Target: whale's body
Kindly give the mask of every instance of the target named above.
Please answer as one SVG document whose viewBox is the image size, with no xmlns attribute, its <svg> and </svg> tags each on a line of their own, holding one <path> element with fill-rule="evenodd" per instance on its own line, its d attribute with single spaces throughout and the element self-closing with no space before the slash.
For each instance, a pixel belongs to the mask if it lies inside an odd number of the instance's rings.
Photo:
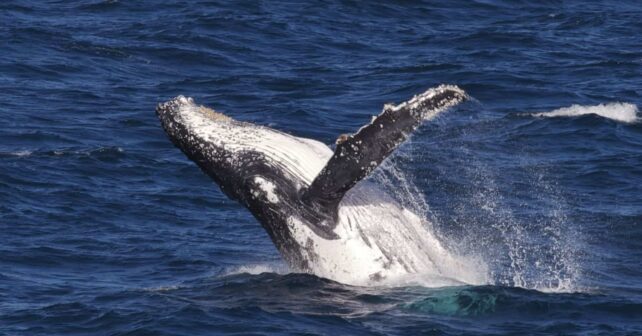
<svg viewBox="0 0 642 336">
<path fill-rule="evenodd" d="M 359 182 L 373 170 L 422 122 L 466 98 L 462 90 L 451 86 L 440 86 L 397 106 L 387 105 L 381 114 L 355 134 L 338 142 L 335 152 L 319 141 L 297 137 L 266 127 L 235 120 L 205 107 L 196 105 L 191 98 L 179 97 L 158 106 L 157 113 L 165 130 L 174 144 L 178 147 L 218 184 L 223 192 L 247 207 L 263 226 L 285 260 L 292 269 L 351 284 L 367 284 L 410 274 L 430 273 L 467 282 L 478 282 L 477 274 L 464 270 L 470 266 L 450 254 L 425 227 L 421 218 L 398 203 L 376 184 L 368 181 Z"/>
</svg>

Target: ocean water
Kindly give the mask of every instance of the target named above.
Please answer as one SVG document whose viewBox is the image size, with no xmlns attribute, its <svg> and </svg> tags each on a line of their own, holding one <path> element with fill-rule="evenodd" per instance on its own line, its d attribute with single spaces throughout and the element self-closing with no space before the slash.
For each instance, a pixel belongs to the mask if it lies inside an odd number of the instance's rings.
<svg viewBox="0 0 642 336">
<path fill-rule="evenodd" d="M 0 335 L 486 335 L 523 334 L 642 335 L 642 111 L 642 4 L 637 1 L 447 1 L 437 2 L 403 1 L 380 4 L 352 1 L 305 2 L 255 1 L 4 1 L 0 2 Z M 247 210 L 224 196 L 215 184 L 169 142 L 154 113 L 155 105 L 181 93 L 236 118 L 332 144 L 338 134 L 353 132 L 380 112 L 384 103 L 399 102 L 442 82 L 460 85 L 473 99 L 426 124 L 369 179 L 425 218 L 427 228 L 449 249 L 488 265 L 487 283 L 473 285 L 428 277 L 379 287 L 349 286 L 311 275 L 289 272 L 263 229 Z"/>
</svg>

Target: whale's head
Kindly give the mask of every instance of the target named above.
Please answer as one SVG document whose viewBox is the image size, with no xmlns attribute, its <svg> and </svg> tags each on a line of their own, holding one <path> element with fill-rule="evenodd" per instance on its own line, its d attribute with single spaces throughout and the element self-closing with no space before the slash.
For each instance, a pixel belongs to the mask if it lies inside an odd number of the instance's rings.
<svg viewBox="0 0 642 336">
<path fill-rule="evenodd" d="M 157 106 L 156 112 L 166 133 L 174 144 L 178 147 L 208 175 L 216 182 L 224 193 L 247 207 L 260 221 L 286 259 L 292 264 L 302 264 L 299 245 L 291 238 L 286 221 L 292 214 L 300 213 L 302 204 L 300 198 L 301 191 L 305 190 L 326 163 L 332 152 L 328 147 L 316 141 L 300 138 L 266 127 L 236 120 L 212 109 L 197 104 L 190 98 L 179 96 Z"/>
<path fill-rule="evenodd" d="M 221 124 L 229 123 L 234 120 L 232 118 L 205 106 L 195 104 L 192 98 L 181 96 L 177 97 L 164 103 L 157 104 L 156 112 L 163 127 L 173 142 L 181 148 L 182 143 L 188 144 L 189 137 L 199 136 L 207 136 L 208 140 L 212 140 L 212 136 L 217 134 L 205 134 L 204 132 L 212 130 Z"/>
<path fill-rule="evenodd" d="M 265 185 L 267 179 L 273 184 L 274 175 L 282 176 L 276 171 L 265 166 L 267 162 L 264 158 L 264 154 L 256 150 L 256 146 L 262 141 L 260 130 L 253 124 L 237 121 L 226 115 L 204 106 L 196 104 L 193 99 L 180 96 L 157 106 L 156 112 L 164 129 L 171 140 L 181 150 L 218 184 L 222 191 L 230 197 L 239 201 L 249 207 L 254 203 L 259 203 L 258 194 L 254 192 L 257 184 Z M 274 200 L 274 195 L 263 195 L 269 196 Z M 271 178 L 266 178 L 266 173 Z"/>
<path fill-rule="evenodd" d="M 171 141 L 185 153 L 188 157 L 196 162 L 199 166 L 216 179 L 216 171 L 224 158 L 224 136 L 220 130 L 231 127 L 232 118 L 206 107 L 195 104 L 192 98 L 179 96 L 157 106 L 156 112 L 164 129 Z"/>
</svg>

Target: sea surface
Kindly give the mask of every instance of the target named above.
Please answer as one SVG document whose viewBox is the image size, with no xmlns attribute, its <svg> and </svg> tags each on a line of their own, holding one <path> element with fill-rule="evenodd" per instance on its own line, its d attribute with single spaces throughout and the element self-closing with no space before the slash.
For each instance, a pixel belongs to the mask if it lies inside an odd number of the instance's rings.
<svg viewBox="0 0 642 336">
<path fill-rule="evenodd" d="M 385 3 L 350 1 L 296 2 L 266 1 L 32 1 L 4 0 L 0 2 L 0 335 L 642 335 L 642 111 L 642 3 L 638 1 L 397 1 Z M 473 98 L 427 123 L 369 179 L 424 217 L 426 226 L 453 252 L 476 258 L 488 266 L 488 282 L 475 285 L 439 280 L 366 287 L 350 286 L 287 269 L 265 231 L 246 209 L 230 199 L 167 139 L 154 113 L 156 104 L 181 94 L 237 118 L 332 144 L 339 134 L 354 132 L 382 110 L 383 103 L 400 102 L 441 83 L 460 85 Z"/>
</svg>

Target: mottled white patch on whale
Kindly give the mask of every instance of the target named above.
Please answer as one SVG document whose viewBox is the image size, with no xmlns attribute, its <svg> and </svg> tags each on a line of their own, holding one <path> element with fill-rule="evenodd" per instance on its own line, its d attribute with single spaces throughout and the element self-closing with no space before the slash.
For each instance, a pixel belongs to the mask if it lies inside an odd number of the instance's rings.
<svg viewBox="0 0 642 336">
<path fill-rule="evenodd" d="M 276 186 L 273 182 L 265 180 L 264 178 L 257 176 L 255 177 L 254 178 L 254 182 L 258 184 L 259 188 L 265 193 L 267 198 L 269 202 L 274 203 L 278 203 L 279 201 L 278 195 L 276 193 Z"/>
</svg>

